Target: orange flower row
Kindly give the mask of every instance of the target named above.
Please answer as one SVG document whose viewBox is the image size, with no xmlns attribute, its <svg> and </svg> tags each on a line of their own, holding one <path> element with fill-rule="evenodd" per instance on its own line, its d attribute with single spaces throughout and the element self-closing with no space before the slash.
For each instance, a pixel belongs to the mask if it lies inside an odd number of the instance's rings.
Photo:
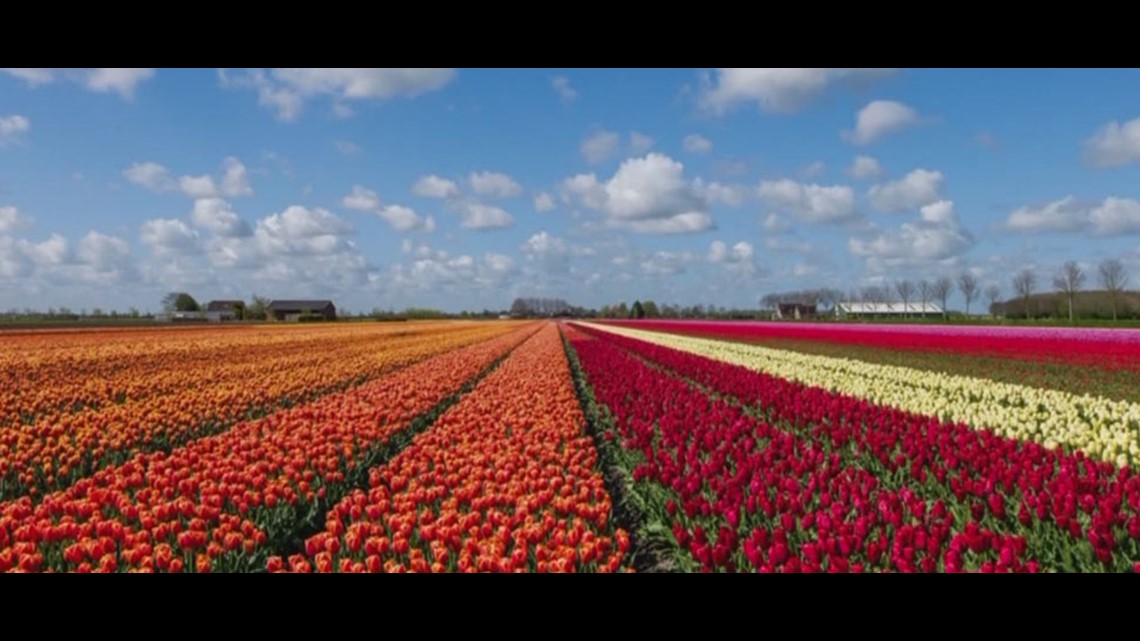
<svg viewBox="0 0 1140 641">
<path fill-rule="evenodd" d="M 201 385 L 202 379 L 238 381 L 261 375 L 263 371 L 285 366 L 297 369 L 312 365 L 313 356 L 339 350 L 347 352 L 394 337 L 451 331 L 443 323 L 418 323 L 409 325 L 353 324 L 308 326 L 219 327 L 189 330 L 149 329 L 72 333 L 0 334 L 0 424 L 22 425 L 55 415 L 150 398 Z"/>
<path fill-rule="evenodd" d="M 596 465 L 598 456 L 590 438 L 584 433 L 584 421 L 557 326 L 550 322 L 400 454 L 370 472 L 370 491 L 355 491 L 327 514 L 326 530 L 306 540 L 306 554 L 270 558 L 269 571 L 414 572 L 522 572 L 617 571 L 623 569 L 630 539 L 623 530 L 611 528 L 611 501 Z"/>
<path fill-rule="evenodd" d="M 138 454 L 125 464 L 104 469 L 62 491 L 45 496 L 37 506 L 27 497 L 0 508 L 0 571 L 200 571 L 249 569 L 253 558 L 263 568 L 267 547 L 291 540 L 306 525 L 306 516 L 319 507 L 326 496 L 344 494 L 347 478 L 392 437 L 407 429 L 413 421 L 459 391 L 464 384 L 534 332 L 532 325 L 490 340 L 442 354 L 359 387 L 259 419 L 238 424 L 224 434 L 201 439 L 170 453 Z"/>
<path fill-rule="evenodd" d="M 64 488 L 108 464 L 121 463 L 138 451 L 167 450 L 204 435 L 218 433 L 236 421 L 297 404 L 363 382 L 430 356 L 510 331 L 509 325 L 473 325 L 456 328 L 438 324 L 406 330 L 404 335 L 361 328 L 352 333 L 336 332 L 322 343 L 305 340 L 298 347 L 262 346 L 263 362 L 232 367 L 223 359 L 196 373 L 197 383 L 188 377 L 176 390 L 136 401 L 42 419 L 31 426 L 0 428 L 0 500 Z M 144 387 L 149 376 L 132 368 L 130 376 Z M 162 380 L 164 372 L 155 372 L 155 378 Z M 285 348 L 287 354 L 275 354 Z"/>
</svg>

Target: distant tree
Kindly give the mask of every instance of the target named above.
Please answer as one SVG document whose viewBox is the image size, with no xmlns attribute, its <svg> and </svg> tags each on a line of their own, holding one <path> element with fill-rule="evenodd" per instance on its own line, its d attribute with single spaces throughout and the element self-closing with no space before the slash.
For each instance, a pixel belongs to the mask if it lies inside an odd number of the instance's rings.
<svg viewBox="0 0 1140 641">
<path fill-rule="evenodd" d="M 1036 287 L 1036 276 L 1030 269 L 1025 269 L 1015 275 L 1012 282 L 1015 293 L 1021 298 L 1023 305 L 1026 318 L 1030 319 L 1030 300 Z"/>
<path fill-rule="evenodd" d="M 895 288 L 903 304 L 904 316 L 908 315 L 908 306 L 909 302 L 915 293 L 915 287 L 913 282 L 908 280 L 903 280 L 895 282 Z"/>
<path fill-rule="evenodd" d="M 92 317 L 101 318 L 105 315 L 103 310 L 99 307 L 95 307 L 91 313 Z"/>
<path fill-rule="evenodd" d="M 139 318 L 140 314 L 139 310 L 135 307 L 129 307 L 128 315 L 132 318 Z"/>
<path fill-rule="evenodd" d="M 1066 297 L 1068 303 L 1069 317 L 1071 323 L 1074 319 L 1074 299 L 1076 295 L 1081 289 L 1086 277 L 1080 266 L 1074 261 L 1068 261 L 1063 266 L 1053 282 L 1055 288 Z"/>
<path fill-rule="evenodd" d="M 637 319 L 643 319 L 645 316 L 645 311 L 643 306 L 639 300 L 635 300 L 635 301 L 631 308 L 630 313 L 630 318 Z"/>
<path fill-rule="evenodd" d="M 658 318 L 660 314 L 659 310 L 655 302 L 651 300 L 648 300 L 643 303 L 643 307 L 645 314 L 645 318 Z"/>
<path fill-rule="evenodd" d="M 529 315 L 531 310 L 524 299 L 520 298 L 516 298 L 513 302 L 510 311 L 510 315 L 521 316 L 525 316 Z"/>
<path fill-rule="evenodd" d="M 976 300 L 979 294 L 979 283 L 976 277 L 968 271 L 961 273 L 958 279 L 958 287 L 965 299 L 966 305 L 966 315 L 969 316 L 971 303 Z"/>
<path fill-rule="evenodd" d="M 162 300 L 163 309 L 168 312 L 174 311 L 183 312 L 195 312 L 200 311 L 200 307 L 198 303 L 190 294 L 183 292 L 169 292 Z"/>
<path fill-rule="evenodd" d="M 918 282 L 917 287 L 917 291 L 923 307 L 922 306 L 923 314 L 925 315 L 927 307 L 934 295 L 933 289 L 933 285 L 930 281 L 923 279 Z"/>
<path fill-rule="evenodd" d="M 614 312 L 617 318 L 629 318 L 629 309 L 624 301 L 619 304 Z"/>
<path fill-rule="evenodd" d="M 246 307 L 247 311 L 246 318 L 253 320 L 267 320 L 268 308 L 270 303 L 270 299 L 254 294 L 249 305 Z"/>
<path fill-rule="evenodd" d="M 990 305 L 989 307 L 991 315 L 996 316 L 996 308 L 997 302 L 1001 299 L 1002 293 L 1000 286 L 996 284 L 992 284 L 985 289 L 985 295 Z"/>
<path fill-rule="evenodd" d="M 1112 308 L 1113 320 L 1117 320 L 1119 295 L 1126 289 L 1128 279 L 1123 263 L 1117 259 L 1110 259 L 1101 263 L 1098 268 L 1100 285 L 1108 292 Z"/>
<path fill-rule="evenodd" d="M 935 298 L 940 301 L 944 319 L 947 315 L 947 301 L 953 286 L 951 278 L 943 276 L 934 281 L 932 285 L 932 293 Z"/>
</svg>

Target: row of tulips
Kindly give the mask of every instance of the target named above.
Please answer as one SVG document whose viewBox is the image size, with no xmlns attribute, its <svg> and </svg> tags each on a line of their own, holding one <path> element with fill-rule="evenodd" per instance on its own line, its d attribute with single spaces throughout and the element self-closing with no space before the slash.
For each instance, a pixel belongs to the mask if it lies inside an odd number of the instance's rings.
<svg viewBox="0 0 1140 641">
<path fill-rule="evenodd" d="M 198 383 L 187 380 L 182 388 L 139 400 L 39 420 L 31 426 L 0 428 L 0 501 L 62 489 L 106 466 L 124 462 L 139 451 L 169 451 L 194 439 L 224 431 L 239 420 L 251 419 L 357 385 L 430 356 L 511 331 L 511 325 L 499 324 L 448 329 L 437 325 L 425 331 L 411 331 L 407 335 L 367 334 L 369 340 L 337 341 L 282 358 L 267 357 L 264 363 L 232 368 L 219 358 L 216 377 L 208 369 L 192 373 Z M 131 370 L 140 381 L 148 380 L 146 372 Z"/>
<path fill-rule="evenodd" d="M 703 569 L 816 570 L 1129 570 L 1140 560 L 1140 479 L 1129 470 L 975 430 L 893 410 L 696 356 L 608 333 L 574 332 L 572 340 L 596 396 L 612 416 L 613 436 L 631 454 L 633 477 L 662 520 L 672 520 L 674 538 Z M 744 400 L 744 407 L 713 397 Z"/>
<path fill-rule="evenodd" d="M 292 327 L 236 327 L 219 326 L 182 330 L 164 328 L 77 332 L 46 332 L 0 336 L 0 424 L 23 425 L 65 414 L 171 394 L 201 385 L 203 379 L 218 382 L 260 378 L 269 370 L 301 369 L 326 353 L 358 351 L 403 335 L 447 332 L 448 328 L 437 323 L 408 326 L 348 324 Z"/>
<path fill-rule="evenodd" d="M 895 350 L 984 355 L 1031 361 L 1050 361 L 1098 368 L 1140 370 L 1140 329 L 1070 329 L 982 326 L 875 325 L 836 323 L 731 322 L 650 320 L 646 321 L 622 321 L 617 324 L 645 329 L 739 340 L 774 338 L 816 341 Z"/>
<path fill-rule="evenodd" d="M 1112 462 L 1119 466 L 1140 463 L 1140 404 L 968 377 L 765 348 L 761 346 L 611 326 L 600 326 L 609 332 L 692 353 L 766 373 L 915 414 L 989 430 L 1013 439 L 1035 441 L 1051 449 L 1060 447 Z"/>
<path fill-rule="evenodd" d="M 47 495 L 36 505 L 27 496 L 0 508 L 0 570 L 104 571 L 123 570 L 195 571 L 264 569 L 267 556 L 298 547 L 309 528 L 317 527 L 326 509 L 363 481 L 366 470 L 405 445 L 416 430 L 423 429 L 476 378 L 536 331 L 530 324 L 503 336 L 439 355 L 352 390 L 236 426 L 221 435 L 204 438 L 170 452 L 136 455 L 124 464 L 106 468 L 60 492 Z"/>
<path fill-rule="evenodd" d="M 270 571 L 369 572 L 614 572 L 624 569 L 630 537 L 611 523 L 611 501 L 597 468 L 597 452 L 587 434 L 557 326 L 547 324 L 395 458 L 370 471 L 368 491 L 354 491 L 327 514 L 326 529 L 306 540 L 305 554 L 269 559 Z"/>
</svg>

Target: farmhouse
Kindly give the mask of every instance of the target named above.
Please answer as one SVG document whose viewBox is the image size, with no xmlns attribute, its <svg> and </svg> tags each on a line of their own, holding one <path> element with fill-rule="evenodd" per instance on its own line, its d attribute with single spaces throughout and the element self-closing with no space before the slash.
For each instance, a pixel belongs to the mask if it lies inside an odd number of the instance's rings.
<svg viewBox="0 0 1140 641">
<path fill-rule="evenodd" d="M 326 320 L 336 320 L 336 309 L 332 301 L 326 300 L 274 300 L 267 306 L 267 321 L 298 321 L 302 315 L 306 314 L 322 316 Z"/>
<path fill-rule="evenodd" d="M 879 303 L 851 302 L 839 302 L 836 306 L 836 317 L 916 317 L 939 316 L 943 314 L 942 308 L 932 303 L 903 303 L 899 302 Z"/>
<path fill-rule="evenodd" d="M 799 319 L 817 315 L 817 306 L 813 304 L 789 303 L 779 303 L 776 308 L 774 315 L 775 319 Z"/>
<path fill-rule="evenodd" d="M 244 317 L 245 303 L 239 300 L 215 300 L 208 303 L 205 310 L 208 319 L 212 321 L 239 320 Z"/>
</svg>

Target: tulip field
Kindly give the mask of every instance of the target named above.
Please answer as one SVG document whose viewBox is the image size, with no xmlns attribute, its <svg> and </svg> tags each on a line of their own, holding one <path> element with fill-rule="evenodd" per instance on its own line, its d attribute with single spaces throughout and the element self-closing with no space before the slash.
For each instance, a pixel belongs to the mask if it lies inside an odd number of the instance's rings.
<svg viewBox="0 0 1140 641">
<path fill-rule="evenodd" d="M 911 326 L 673 321 L 435 321 L 424 322 L 0 332 L 0 572 L 606 572 L 1140 572 L 1140 348 L 1140 332 Z"/>
</svg>

